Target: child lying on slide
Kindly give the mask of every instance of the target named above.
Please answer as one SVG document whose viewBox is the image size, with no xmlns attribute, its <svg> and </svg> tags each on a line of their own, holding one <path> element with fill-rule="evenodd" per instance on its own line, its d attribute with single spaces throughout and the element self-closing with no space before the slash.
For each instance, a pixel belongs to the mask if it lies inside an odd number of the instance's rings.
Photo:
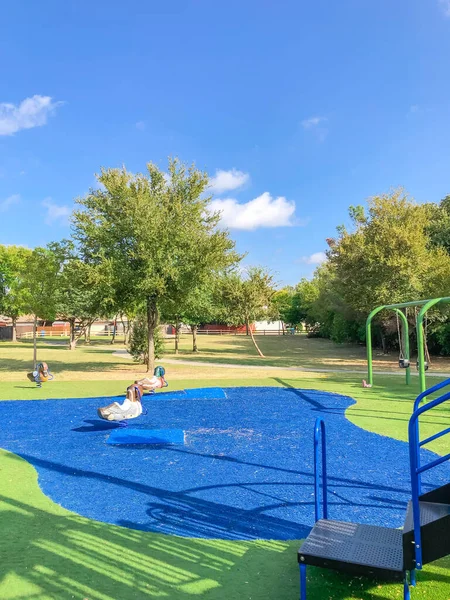
<svg viewBox="0 0 450 600">
<path fill-rule="evenodd" d="M 142 413 L 142 398 L 144 391 L 149 391 L 153 392 L 157 389 L 165 387 L 168 385 L 164 377 L 165 371 L 163 367 L 156 367 L 154 374 L 151 378 L 144 378 L 135 382 L 127 388 L 126 398 L 122 404 L 115 402 L 107 406 L 97 410 L 98 416 L 103 419 L 110 421 L 119 421 L 139 417 Z"/>
</svg>

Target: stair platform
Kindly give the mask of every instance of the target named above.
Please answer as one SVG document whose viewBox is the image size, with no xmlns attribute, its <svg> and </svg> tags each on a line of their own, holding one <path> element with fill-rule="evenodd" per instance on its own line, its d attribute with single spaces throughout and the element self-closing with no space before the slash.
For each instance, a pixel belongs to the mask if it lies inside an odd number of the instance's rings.
<svg viewBox="0 0 450 600">
<path fill-rule="evenodd" d="M 404 577 L 403 552 L 402 546 L 403 536 L 401 530 L 369 525 L 323 519 L 318 521 L 314 526 L 308 537 L 298 552 L 298 562 L 302 564 L 343 571 L 358 575 L 371 576 L 391 581 L 402 581 Z"/>
<path fill-rule="evenodd" d="M 449 483 L 420 495 L 419 500 L 426 502 L 442 503 L 446 504 L 450 504 L 450 483 Z"/>
<path fill-rule="evenodd" d="M 419 501 L 422 551 L 422 565 L 415 564 L 413 509 L 411 500 L 407 507 L 403 531 L 403 538 L 404 560 L 405 568 L 409 569 L 417 567 L 420 568 L 425 564 L 432 562 L 450 554 L 450 504 L 435 502 Z M 440 489 L 436 489 L 436 497 Z"/>
<path fill-rule="evenodd" d="M 420 511 L 420 521 L 421 527 L 425 526 L 450 516 L 450 504 L 420 501 L 419 503 Z M 414 526 L 413 521 L 412 501 L 409 501 L 405 518 L 404 527 L 404 533 L 412 531 Z"/>
</svg>

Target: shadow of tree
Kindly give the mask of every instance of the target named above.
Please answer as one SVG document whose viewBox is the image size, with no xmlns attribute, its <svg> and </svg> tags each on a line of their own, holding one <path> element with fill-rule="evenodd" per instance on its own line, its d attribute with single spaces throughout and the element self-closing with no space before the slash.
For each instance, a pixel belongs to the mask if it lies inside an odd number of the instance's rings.
<svg viewBox="0 0 450 600">
<path fill-rule="evenodd" d="M 197 596 L 211 600 L 287 600 L 298 596 L 296 553 L 299 542 L 262 541 L 244 542 L 183 538 L 138 531 L 88 520 L 73 514 L 56 515 L 28 503 L 0 495 L 2 546 L 0 569 L 0 592 L 5 599 L 34 600 L 129 600 L 160 597 L 179 600 Z M 311 568 L 308 574 L 308 587 L 315 600 L 345 600 L 351 598 L 387 600 L 398 596 L 399 587 Z M 448 561 L 439 561 L 432 570 L 420 573 L 416 597 L 421 598 L 427 582 L 437 585 L 450 584 L 450 576 L 444 572 L 449 565 Z"/>
</svg>

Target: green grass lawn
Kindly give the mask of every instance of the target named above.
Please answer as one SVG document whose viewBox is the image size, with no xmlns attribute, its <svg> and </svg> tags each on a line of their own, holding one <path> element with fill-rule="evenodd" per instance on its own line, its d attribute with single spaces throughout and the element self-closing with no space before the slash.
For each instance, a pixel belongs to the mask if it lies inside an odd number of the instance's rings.
<svg viewBox="0 0 450 600">
<path fill-rule="evenodd" d="M 309 338 L 304 334 L 280 336 L 276 335 L 265 336 L 256 334 L 256 340 L 266 358 L 259 357 L 255 350 L 250 337 L 243 335 L 207 335 L 203 334 L 198 336 L 199 353 L 193 355 L 191 338 L 188 334 L 181 336 L 179 355 L 175 356 L 173 340 L 167 340 L 165 356 L 186 360 L 199 360 L 207 362 L 218 362 L 226 364 L 242 364 L 251 366 L 302 367 L 310 369 L 366 370 L 366 349 L 363 345 L 345 344 L 335 344 L 329 340 L 317 338 Z M 393 352 L 386 356 L 374 348 L 373 355 L 374 369 L 399 371 L 397 353 Z M 443 357 L 432 357 L 431 366 L 433 371 L 450 372 L 450 359 Z"/>
<path fill-rule="evenodd" d="M 38 486 L 34 467 L 12 454 L 0 450 L 0 600 L 121 600 L 160 598 L 179 600 L 197 597 L 208 600 L 260 599 L 287 600 L 298 598 L 298 577 L 295 553 L 301 541 L 284 542 L 276 541 L 236 542 L 220 540 L 190 539 L 131 530 L 89 520 L 67 511 L 43 495 Z M 356 425 L 377 433 L 405 440 L 413 400 L 418 391 L 417 378 L 409 388 L 396 376 L 379 376 L 373 389 L 361 389 L 359 376 L 342 373 L 301 373 L 280 369 L 276 371 L 202 368 L 170 365 L 170 389 L 189 387 L 249 385 L 279 386 L 321 389 L 351 396 L 358 402 L 347 410 L 347 417 Z M 40 348 L 51 368 L 53 357 L 58 360 L 55 380 L 38 390 L 22 376 L 30 349 L 21 345 L 0 344 L 0 372 L 4 368 L 2 358 L 9 355 L 8 380 L 0 381 L 0 400 L 100 396 L 123 393 L 137 367 L 119 357 L 113 357 L 111 346 L 100 344 L 70 352 L 64 348 Z M 393 600 L 402 597 L 401 587 L 314 569 L 309 569 L 309 597 L 315 600 Z M 419 575 L 419 586 L 412 591 L 412 599 L 450 600 L 450 560 L 446 559 L 427 566 Z M 440 408 L 423 420 L 422 436 L 430 435 L 449 424 L 450 407 Z M 442 438 L 430 444 L 430 449 L 441 454 L 448 452 L 448 441 Z M 238 356 L 242 351 L 242 338 L 237 338 L 238 348 L 229 353 Z M 287 347 L 278 348 L 278 361 Z M 277 349 L 273 338 L 268 338 L 273 350 Z M 224 362 L 219 352 L 212 358 Z M 91 375 L 97 375 L 103 379 L 90 380 Z"/>
</svg>

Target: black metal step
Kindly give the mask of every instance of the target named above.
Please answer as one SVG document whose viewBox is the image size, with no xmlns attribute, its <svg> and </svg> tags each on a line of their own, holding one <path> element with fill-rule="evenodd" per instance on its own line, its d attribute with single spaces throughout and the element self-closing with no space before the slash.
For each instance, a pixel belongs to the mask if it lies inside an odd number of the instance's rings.
<svg viewBox="0 0 450 600">
<path fill-rule="evenodd" d="M 446 504 L 435 502 L 429 502 L 419 501 L 420 513 L 421 534 L 422 556 L 422 565 L 416 565 L 421 568 L 423 565 L 434 561 L 450 554 L 450 504 Z M 411 500 L 408 504 L 404 525 L 403 534 L 403 548 L 405 565 L 408 570 L 416 566 L 414 562 L 415 558 L 414 549 L 415 544 L 412 503 Z"/>
<path fill-rule="evenodd" d="M 422 501 L 429 502 L 439 503 L 450 504 L 450 482 L 440 487 L 421 495 L 419 499 Z"/>
<path fill-rule="evenodd" d="M 298 562 L 309 565 L 349 572 L 353 574 L 371 576 L 396 581 L 403 580 L 403 570 L 402 530 L 330 520 L 319 520 L 314 526 L 309 535 L 298 552 Z"/>
</svg>

